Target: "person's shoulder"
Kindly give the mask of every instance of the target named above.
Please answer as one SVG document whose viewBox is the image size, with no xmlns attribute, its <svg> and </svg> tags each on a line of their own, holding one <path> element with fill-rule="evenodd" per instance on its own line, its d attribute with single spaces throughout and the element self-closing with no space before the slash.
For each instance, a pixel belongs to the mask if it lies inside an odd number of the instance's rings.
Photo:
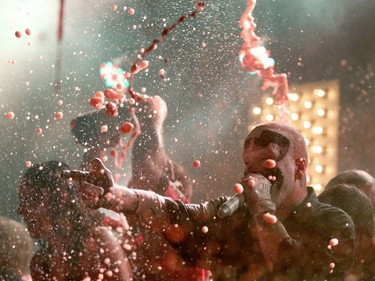
<svg viewBox="0 0 375 281">
<path fill-rule="evenodd" d="M 354 224 L 350 216 L 346 212 L 339 208 L 329 204 L 323 203 L 318 201 L 314 207 L 314 219 L 316 224 L 323 229 L 328 233 L 335 233 L 339 232 L 343 235 L 349 238 L 354 238 L 355 229 Z"/>
</svg>

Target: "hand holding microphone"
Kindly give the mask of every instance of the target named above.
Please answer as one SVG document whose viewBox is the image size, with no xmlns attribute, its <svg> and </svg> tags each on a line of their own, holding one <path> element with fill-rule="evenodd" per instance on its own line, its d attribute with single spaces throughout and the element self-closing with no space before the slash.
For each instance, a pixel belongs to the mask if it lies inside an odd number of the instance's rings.
<svg viewBox="0 0 375 281">
<path fill-rule="evenodd" d="M 260 215 L 264 215 L 266 213 L 273 213 L 276 211 L 276 207 L 274 203 L 271 198 L 271 191 L 272 185 L 270 181 L 263 176 L 258 174 L 247 174 L 243 179 L 241 183 L 244 187 L 243 195 L 248 206 L 250 213 L 255 217 Z"/>
<path fill-rule="evenodd" d="M 254 174 L 252 173 L 245 176 L 241 183 L 244 188 L 243 193 L 239 193 L 230 198 L 229 200 L 222 204 L 217 213 L 218 217 L 223 218 L 231 215 L 240 207 L 246 202 L 251 212 L 254 216 L 266 213 L 275 211 L 275 206 L 271 199 L 270 191 L 272 186 L 270 181 L 260 174 Z"/>
</svg>

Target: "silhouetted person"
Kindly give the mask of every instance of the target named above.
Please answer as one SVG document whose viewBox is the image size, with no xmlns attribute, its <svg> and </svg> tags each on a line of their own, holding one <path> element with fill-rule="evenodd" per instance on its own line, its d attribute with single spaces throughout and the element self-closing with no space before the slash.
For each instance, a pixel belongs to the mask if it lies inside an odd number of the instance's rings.
<svg viewBox="0 0 375 281">
<path fill-rule="evenodd" d="M 25 226 L 21 223 L 13 220 L 6 217 L 0 216 L 0 281 L 12 281 L 31 280 L 29 267 L 31 258 L 32 258 L 34 244 Z"/>
<path fill-rule="evenodd" d="M 132 150 L 132 175 L 128 185 L 131 188 L 150 190 L 173 199 L 182 201 L 186 203 L 190 202 L 192 194 L 192 186 L 190 181 L 182 166 L 171 159 L 164 145 L 163 132 L 163 125 L 168 113 L 167 103 L 160 96 L 154 96 L 146 99 L 144 103 L 139 104 L 136 114 L 140 124 L 140 135 L 135 139 Z M 144 275 L 145 280 L 178 280 L 182 281 L 205 280 L 208 272 L 204 270 L 195 268 L 189 265 L 181 265 L 177 267 L 173 264 L 162 264 L 165 259 L 176 256 L 176 251 L 168 242 L 162 233 L 156 233 L 151 229 L 145 228 L 139 225 L 144 223 L 129 216 L 129 223 L 133 228 L 133 232 L 136 241 L 140 241 L 136 245 L 137 257 L 134 262 L 135 267 L 135 275 L 142 279 Z"/>
<path fill-rule="evenodd" d="M 374 207 L 371 201 L 375 199 L 375 191 L 374 178 L 365 171 L 357 170 L 349 170 L 341 173 L 329 181 L 324 191 L 319 196 L 319 200 L 337 207 L 341 208 L 351 216 L 355 225 L 356 233 L 356 251 L 353 268 L 350 272 L 352 278 L 357 281 L 364 281 L 375 280 L 375 248 L 374 225 L 375 216 Z"/>
<path fill-rule="evenodd" d="M 19 191 L 20 204 L 18 212 L 23 218 L 33 238 L 41 240 L 41 248 L 33 257 L 31 264 L 31 272 L 33 280 L 82 280 L 86 278 L 116 281 L 130 280 L 131 273 L 128 261 L 118 240 L 108 228 L 101 226 L 101 222 L 91 212 L 81 205 L 81 201 L 76 191 L 76 186 L 70 182 L 62 180 L 60 176 L 61 171 L 69 168 L 67 164 L 57 161 L 50 161 L 34 165 L 26 170 L 21 180 Z"/>
<path fill-rule="evenodd" d="M 347 170 L 340 173 L 330 180 L 324 189 L 328 189 L 338 184 L 342 184 L 353 185 L 365 194 L 370 199 L 373 206 L 375 209 L 375 181 L 374 177 L 367 172 L 362 170 Z"/>
</svg>

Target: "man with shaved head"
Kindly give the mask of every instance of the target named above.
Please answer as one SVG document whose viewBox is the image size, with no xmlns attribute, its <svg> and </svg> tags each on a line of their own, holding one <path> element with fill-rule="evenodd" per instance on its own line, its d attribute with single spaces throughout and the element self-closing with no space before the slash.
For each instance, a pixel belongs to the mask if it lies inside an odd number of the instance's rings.
<svg viewBox="0 0 375 281">
<path fill-rule="evenodd" d="M 182 263 L 210 269 L 213 275 L 213 280 L 297 280 L 343 280 L 345 271 L 352 265 L 355 234 L 353 222 L 344 211 L 318 201 L 313 188 L 306 186 L 307 178 L 306 171 L 308 160 L 306 145 L 301 134 L 290 126 L 272 122 L 258 125 L 250 133 L 244 143 L 243 158 L 245 170 L 241 183 L 236 185 L 239 193 L 231 198 L 223 196 L 201 204 L 185 204 L 180 201 L 160 196 L 152 192 L 115 186 L 110 173 L 100 160 L 93 160 L 90 172 L 78 171 L 65 171 L 65 177 L 72 177 L 80 182 L 81 193 L 90 201 L 93 207 L 103 206 L 130 216 L 135 216 L 148 228 L 165 236 L 169 244 L 176 248 L 178 255 L 161 260 L 159 266 L 168 268 L 172 271 Z"/>
<path fill-rule="evenodd" d="M 326 186 L 324 192 L 319 195 L 319 200 L 341 208 L 351 216 L 355 225 L 356 233 L 356 242 L 354 263 L 352 268 L 350 274 L 360 281 L 375 280 L 375 231 L 374 227 L 375 215 L 374 211 L 375 205 L 375 180 L 368 172 L 361 170 L 347 170 L 340 173 L 330 180 Z"/>
<path fill-rule="evenodd" d="M 362 170 L 347 170 L 340 173 L 330 180 L 324 189 L 327 190 L 338 184 L 344 184 L 351 185 L 357 188 L 361 191 L 370 199 L 373 206 L 375 209 L 375 181 L 374 177 L 367 172 Z"/>
</svg>

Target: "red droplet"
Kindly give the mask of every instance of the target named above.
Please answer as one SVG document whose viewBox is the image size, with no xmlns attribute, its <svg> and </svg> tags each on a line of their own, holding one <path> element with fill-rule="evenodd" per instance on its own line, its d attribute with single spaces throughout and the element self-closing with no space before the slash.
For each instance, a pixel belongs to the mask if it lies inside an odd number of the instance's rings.
<svg viewBox="0 0 375 281">
<path fill-rule="evenodd" d="M 112 5 L 112 11 L 116 11 L 118 7 L 116 6 L 118 5 Z"/>
<path fill-rule="evenodd" d="M 14 119 L 15 115 L 13 112 L 7 112 L 6 115 L 7 119 L 11 120 Z"/>
<path fill-rule="evenodd" d="M 116 104 L 112 102 L 108 102 L 106 105 L 106 110 L 109 116 L 114 117 L 118 116 L 118 110 Z"/>
<path fill-rule="evenodd" d="M 193 163 L 193 165 L 195 168 L 199 168 L 201 164 L 199 160 L 195 160 Z"/>
<path fill-rule="evenodd" d="M 129 16 L 130 15 L 134 15 L 135 11 L 133 8 L 129 8 L 128 11 Z"/>
<path fill-rule="evenodd" d="M 107 89 L 105 90 L 104 91 L 104 96 L 109 99 L 120 99 L 124 98 L 124 94 L 122 93 L 116 92 L 115 90 L 111 89 Z"/>
<path fill-rule="evenodd" d="M 16 31 L 15 34 L 15 35 L 17 38 L 21 38 L 22 36 L 21 32 L 20 31 Z"/>
<path fill-rule="evenodd" d="M 236 183 L 235 185 L 234 183 L 233 189 L 235 193 L 242 193 L 244 189 L 242 185 L 238 183 Z"/>
<path fill-rule="evenodd" d="M 57 112 L 55 113 L 55 117 L 58 121 L 59 120 L 63 118 L 63 113 L 61 112 Z"/>
<path fill-rule="evenodd" d="M 95 96 L 91 99 L 90 100 L 90 105 L 95 108 L 98 109 L 99 109 L 103 106 L 104 102 L 104 98 L 102 97 L 97 97 L 99 96 L 95 97 Z"/>
<path fill-rule="evenodd" d="M 104 93 L 101 91 L 97 91 L 94 95 L 93 97 L 99 97 L 104 98 Z"/>
<path fill-rule="evenodd" d="M 116 89 L 120 91 L 123 89 L 123 85 L 121 83 L 117 83 L 116 85 Z"/>
<path fill-rule="evenodd" d="M 29 36 L 30 36 L 31 33 L 29 29 L 25 29 L 25 34 Z"/>
<path fill-rule="evenodd" d="M 131 132 L 134 128 L 134 125 L 133 124 L 129 122 L 125 122 L 124 125 L 123 123 L 120 129 L 123 134 L 127 134 Z"/>
<path fill-rule="evenodd" d="M 208 228 L 207 226 L 203 226 L 201 229 L 201 230 L 203 233 L 207 233 L 209 229 Z"/>
<path fill-rule="evenodd" d="M 25 167 L 31 167 L 32 164 L 31 161 L 26 161 L 25 163 Z"/>
<path fill-rule="evenodd" d="M 249 187 L 254 187 L 255 185 L 255 180 L 253 179 L 249 179 L 247 183 Z"/>
<path fill-rule="evenodd" d="M 41 135 L 43 131 L 42 130 L 41 128 L 37 128 L 36 131 L 37 135 Z"/>
<path fill-rule="evenodd" d="M 266 223 L 275 224 L 277 221 L 277 217 L 274 215 L 269 213 L 265 213 L 263 216 L 264 221 L 268 222 Z"/>
<path fill-rule="evenodd" d="M 110 154 L 113 158 L 117 158 L 118 154 L 117 150 L 113 149 L 110 150 Z"/>
<path fill-rule="evenodd" d="M 103 132 L 107 132 L 108 130 L 108 126 L 107 125 L 103 125 L 102 124 L 101 129 L 102 134 Z"/>
<path fill-rule="evenodd" d="M 276 161 L 272 159 L 268 159 L 264 161 L 263 166 L 263 167 L 267 169 L 271 169 L 276 167 Z"/>
</svg>

